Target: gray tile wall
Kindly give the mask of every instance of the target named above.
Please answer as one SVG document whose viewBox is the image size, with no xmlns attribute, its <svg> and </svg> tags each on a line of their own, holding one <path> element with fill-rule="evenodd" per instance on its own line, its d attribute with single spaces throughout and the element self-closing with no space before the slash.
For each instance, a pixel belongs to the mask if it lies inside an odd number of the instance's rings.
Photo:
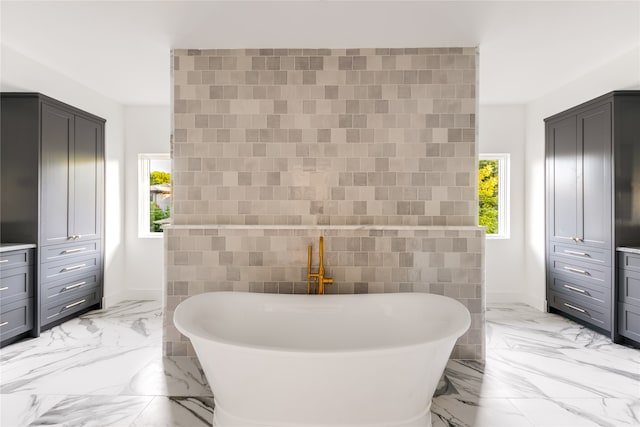
<svg viewBox="0 0 640 427">
<path fill-rule="evenodd" d="M 334 284 L 327 285 L 326 293 L 428 292 L 453 297 L 466 305 L 472 315 L 472 328 L 458 341 L 453 354 L 454 358 L 479 359 L 483 357 L 483 336 L 484 310 L 482 291 L 483 275 L 484 231 L 475 227 L 408 227 L 393 230 L 321 227 L 268 229 L 256 227 L 228 228 L 198 226 L 178 227 L 166 230 L 165 242 L 167 253 L 167 285 L 165 351 L 167 355 L 195 355 L 189 341 L 178 333 L 171 321 L 175 307 L 189 296 L 210 291 L 239 291 L 307 294 L 307 245 L 313 245 L 313 271 L 317 271 L 318 255 L 318 238 L 324 235 L 326 275 L 334 279 Z"/>
<path fill-rule="evenodd" d="M 174 50 L 174 185 L 173 224 L 244 224 L 331 225 L 352 224 L 401 225 L 476 225 L 476 152 L 475 147 L 476 79 L 475 48 L 417 49 L 289 49 L 231 50 Z"/>
<path fill-rule="evenodd" d="M 177 226 L 166 230 L 167 304 L 164 342 L 166 355 L 193 355 L 193 349 L 172 325 L 173 309 L 184 298 L 206 291 L 225 290 L 291 293 L 306 293 L 306 247 L 322 235 L 326 236 L 326 268 L 336 283 L 326 288 L 328 293 L 392 292 L 432 292 L 451 296 L 465 303 L 473 315 L 473 327 L 456 345 L 453 358 L 483 359 L 483 262 L 484 234 L 476 226 L 476 48 L 422 48 L 418 49 L 310 49 L 182 50 L 173 51 L 173 223 Z M 367 229 L 348 228 L 344 225 L 365 225 Z"/>
</svg>

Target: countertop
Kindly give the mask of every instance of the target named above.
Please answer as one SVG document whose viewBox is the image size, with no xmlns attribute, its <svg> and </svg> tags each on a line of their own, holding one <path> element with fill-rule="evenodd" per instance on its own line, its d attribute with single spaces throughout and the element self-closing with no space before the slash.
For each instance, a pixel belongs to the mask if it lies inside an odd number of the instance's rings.
<svg viewBox="0 0 640 427">
<path fill-rule="evenodd" d="M 26 243 L 0 243 L 0 253 L 16 250 L 28 249 L 31 248 L 36 248 L 36 244 Z"/>
<path fill-rule="evenodd" d="M 617 247 L 616 250 L 622 252 L 626 252 L 631 253 L 640 254 L 640 247 Z"/>
</svg>

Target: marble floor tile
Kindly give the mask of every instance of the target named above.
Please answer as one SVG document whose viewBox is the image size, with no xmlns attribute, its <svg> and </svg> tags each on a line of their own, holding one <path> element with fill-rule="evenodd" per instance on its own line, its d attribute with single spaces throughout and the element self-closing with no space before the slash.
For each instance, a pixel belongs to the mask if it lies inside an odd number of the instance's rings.
<svg viewBox="0 0 640 427">
<path fill-rule="evenodd" d="M 202 370 L 196 358 L 188 357 L 162 357 L 158 347 L 117 347 L 72 347 L 36 353 L 32 350 L 2 364 L 2 380 L 0 386 L 1 393 L 112 395 L 212 396 L 212 394 Z"/>
<path fill-rule="evenodd" d="M 153 397 L 127 396 L 67 396 L 30 423 L 29 426 L 87 427 L 118 426 L 129 426 L 143 411 L 152 401 Z"/>
<path fill-rule="evenodd" d="M 140 427 L 145 426 L 210 426 L 213 418 L 213 396 L 197 359 L 189 357 L 162 357 L 162 311 L 158 302 L 127 301 L 105 310 L 91 312 L 44 332 L 40 338 L 24 340 L 0 350 L 0 422 L 3 427 L 39 425 Z M 594 425 L 607 427 L 640 426 L 640 351 L 614 344 L 607 338 L 562 317 L 540 312 L 522 304 L 492 304 L 487 308 L 486 361 L 449 361 L 432 405 L 433 426 L 460 427 L 586 427 Z"/>
<path fill-rule="evenodd" d="M 0 426 L 5 427 L 22 427 L 27 426 L 63 399 L 65 396 L 51 395 L 10 394 L 0 394 Z"/>
<path fill-rule="evenodd" d="M 638 367 L 638 371 L 640 374 L 640 349 L 618 345 L 610 341 L 589 347 L 589 349 L 594 351 L 603 356 L 611 356 L 613 360 L 620 359 L 634 363 Z"/>
<path fill-rule="evenodd" d="M 620 399 L 558 399 L 554 400 L 544 399 L 514 399 L 510 402 L 531 421 L 537 427 L 611 427 L 640 426 L 640 396 L 639 398 L 626 400 Z"/>
<path fill-rule="evenodd" d="M 586 399 L 563 399 L 555 400 L 558 404 L 567 410 L 580 415 L 607 427 L 640 426 L 640 393 L 635 399 L 600 399 L 596 400 Z"/>
<path fill-rule="evenodd" d="M 522 347 L 559 348 L 585 348 L 611 344 L 609 339 L 583 326 L 562 317 L 540 312 L 530 307 L 518 304 L 502 305 L 496 304 L 487 309 L 486 316 L 486 342 L 487 348 L 517 349 Z"/>
<path fill-rule="evenodd" d="M 491 399 L 526 398 L 545 398 L 545 390 L 536 382 L 537 378 L 534 374 L 518 371 L 503 363 L 497 363 L 493 360 L 488 358 L 485 363 L 474 361 L 449 361 L 445 370 L 445 374 L 460 396 L 467 399 L 480 397 Z"/>
<path fill-rule="evenodd" d="M 143 395 L 207 397 L 213 395 L 200 365 L 196 357 L 160 357 L 155 359 L 131 377 L 127 387 L 121 394 Z"/>
<path fill-rule="evenodd" d="M 542 351 L 532 348 L 518 351 L 493 350 L 486 364 L 485 376 L 488 380 L 494 377 L 511 388 L 527 389 L 525 397 L 590 398 L 612 397 L 627 398 L 639 396 L 640 376 L 637 372 L 638 366 L 632 362 L 626 362 L 619 358 L 614 364 L 607 361 L 611 359 L 586 349 L 578 350 Z"/>
<path fill-rule="evenodd" d="M 434 427 L 438 426 L 475 427 L 533 427 L 534 425 L 525 417 L 523 413 L 510 403 L 508 399 L 480 399 L 476 398 L 466 399 L 459 396 L 437 396 L 432 403 L 432 424 Z"/>
<path fill-rule="evenodd" d="M 132 377 L 159 357 L 158 349 L 153 347 L 101 347 L 75 347 L 51 349 L 47 351 L 29 351 L 2 364 L 2 382 L 0 390 L 3 393 L 110 395 L 118 395 L 127 389 Z"/>
<path fill-rule="evenodd" d="M 147 407 L 134 421 L 130 427 L 208 427 L 212 425 L 214 404 L 213 397 L 196 397 L 192 396 L 180 397 L 176 396 L 172 397 L 155 397 Z"/>
<path fill-rule="evenodd" d="M 39 338 L 23 340 L 3 349 L 2 360 L 13 354 L 30 350 L 34 348 L 43 349 L 53 349 L 73 347 L 77 346 L 124 347 L 161 346 L 162 334 L 162 313 L 159 303 L 151 301 L 137 303 L 127 302 L 106 310 L 99 310 L 90 312 L 47 330 L 43 331 Z M 126 308 L 132 311 L 127 313 Z"/>
</svg>

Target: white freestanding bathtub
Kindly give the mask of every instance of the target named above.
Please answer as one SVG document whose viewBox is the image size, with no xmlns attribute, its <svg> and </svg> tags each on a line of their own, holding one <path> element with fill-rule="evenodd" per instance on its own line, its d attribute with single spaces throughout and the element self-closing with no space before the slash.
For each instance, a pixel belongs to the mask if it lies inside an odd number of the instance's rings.
<svg viewBox="0 0 640 427">
<path fill-rule="evenodd" d="M 470 314 L 462 304 L 450 298 L 431 294 L 411 293 L 345 295 L 290 295 L 232 292 L 212 292 L 193 296 L 179 304 L 175 311 L 174 322 L 179 331 L 190 338 L 214 394 L 215 402 L 213 426 L 317 426 L 431 426 L 430 408 L 433 395 L 455 342 L 470 327 Z"/>
</svg>

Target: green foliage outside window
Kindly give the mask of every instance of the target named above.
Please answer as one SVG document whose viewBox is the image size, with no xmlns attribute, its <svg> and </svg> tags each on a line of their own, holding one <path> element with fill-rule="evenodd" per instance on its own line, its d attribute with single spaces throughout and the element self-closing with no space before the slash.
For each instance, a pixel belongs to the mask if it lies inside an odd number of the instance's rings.
<svg viewBox="0 0 640 427">
<path fill-rule="evenodd" d="M 157 171 L 152 171 L 150 174 L 150 185 L 166 184 L 170 184 L 171 180 L 171 174 L 167 172 Z"/>
<path fill-rule="evenodd" d="M 154 201 L 152 195 L 152 200 L 150 203 L 150 232 L 162 232 L 162 224 L 155 223 L 155 221 L 170 218 L 171 214 L 170 209 L 170 203 L 164 210 Z M 150 186 L 165 184 L 171 184 L 171 174 L 167 172 L 157 171 L 152 171 L 150 174 Z"/>
<path fill-rule="evenodd" d="M 153 202 L 150 202 L 150 232 L 162 232 L 161 224 L 155 223 L 153 222 L 155 221 L 171 217 L 170 216 L 170 205 L 164 211 L 159 207 L 157 203 Z"/>
<path fill-rule="evenodd" d="M 479 160 L 478 182 L 479 204 L 479 225 L 487 227 L 486 234 L 498 234 L 498 160 Z"/>
</svg>

